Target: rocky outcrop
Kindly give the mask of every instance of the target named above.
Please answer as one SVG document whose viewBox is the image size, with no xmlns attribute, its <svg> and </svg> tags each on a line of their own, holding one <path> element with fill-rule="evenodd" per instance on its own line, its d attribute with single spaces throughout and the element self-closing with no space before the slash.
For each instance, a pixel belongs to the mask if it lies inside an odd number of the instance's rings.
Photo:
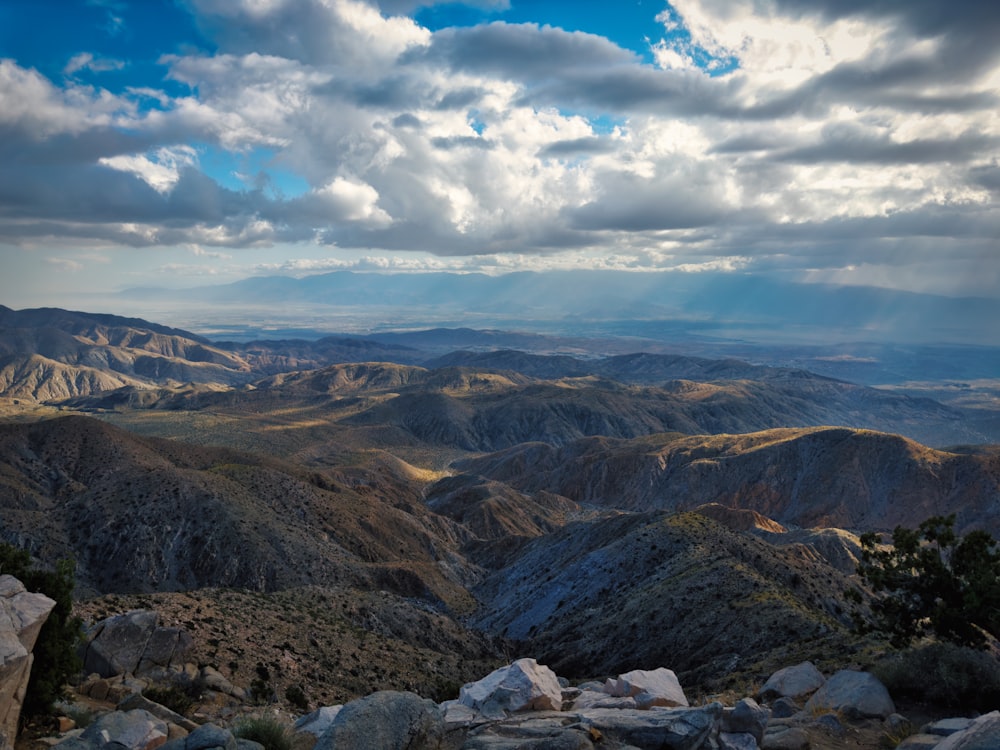
<svg viewBox="0 0 1000 750">
<path fill-rule="evenodd" d="M 562 705 L 562 689 L 555 674 L 548 667 L 538 664 L 535 659 L 525 658 L 516 661 L 510 665 L 496 670 L 482 680 L 462 686 L 458 702 L 489 718 L 503 718 L 507 713 L 528 710 L 559 710 Z"/>
<path fill-rule="evenodd" d="M 861 718 L 876 717 L 884 719 L 895 712 L 895 706 L 885 686 L 873 674 L 851 670 L 842 670 L 834 674 L 810 699 L 804 708 L 808 712 L 827 710 L 841 712 L 852 718 Z"/>
<path fill-rule="evenodd" d="M 663 667 L 653 671 L 635 670 L 621 675 L 616 679 L 609 679 L 605 686 L 605 692 L 614 697 L 634 697 L 639 708 L 649 708 L 655 706 L 674 707 L 690 705 L 674 672 Z"/>
<path fill-rule="evenodd" d="M 825 679 L 821 672 L 810 662 L 806 661 L 797 665 L 783 668 L 771 675 L 759 692 L 763 700 L 773 700 L 780 697 L 797 698 L 807 696 L 819 689 L 825 683 Z"/>
<path fill-rule="evenodd" d="M 79 735 L 70 737 L 55 745 L 61 750 L 140 750 L 155 750 L 166 743 L 168 738 L 168 728 L 166 722 L 141 709 L 128 711 L 118 711 L 105 714 L 92 723 Z"/>
<path fill-rule="evenodd" d="M 135 610 L 123 614 L 112 616 L 94 625 L 87 633 L 87 641 L 83 649 L 84 671 L 89 674 L 94 673 L 104 677 L 126 674 L 142 675 L 170 669 L 181 670 L 193 645 L 191 637 L 184 629 L 175 627 L 160 627 L 158 613 L 148 610 Z"/>
<path fill-rule="evenodd" d="M 12 747 L 17 733 L 18 724 L 33 661 L 32 650 L 44 623 L 56 602 L 43 594 L 27 592 L 23 584 L 12 576 L 3 574 L 0 578 L 0 750 L 6 750 Z"/>
<path fill-rule="evenodd" d="M 435 750 L 442 747 L 445 734 L 444 715 L 434 702 L 410 692 L 381 691 L 345 705 L 337 714 L 326 731 L 319 738 L 313 750 L 406 750 L 410 749 Z"/>
</svg>

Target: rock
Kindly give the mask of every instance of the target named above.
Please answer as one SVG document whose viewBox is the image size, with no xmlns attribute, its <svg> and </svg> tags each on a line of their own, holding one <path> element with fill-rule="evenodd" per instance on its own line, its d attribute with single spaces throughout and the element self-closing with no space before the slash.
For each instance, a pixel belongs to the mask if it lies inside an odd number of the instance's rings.
<svg viewBox="0 0 1000 750">
<path fill-rule="evenodd" d="M 182 728 L 189 732 L 196 730 L 199 725 L 183 716 L 160 704 L 145 698 L 141 693 L 133 693 L 120 702 L 117 706 L 117 710 L 122 711 L 137 709 L 142 709 L 164 721 Z"/>
<path fill-rule="evenodd" d="M 805 711 L 814 713 L 824 710 L 843 712 L 848 718 L 885 718 L 895 712 L 895 706 L 884 685 L 873 674 L 851 670 L 841 670 L 834 675 L 810 698 L 805 707 Z"/>
<path fill-rule="evenodd" d="M 425 750 L 436 750 L 441 747 L 445 733 L 444 717 L 435 703 L 409 692 L 381 691 L 344 705 L 327 730 L 318 739 L 314 750 L 408 750 L 413 747 Z"/>
<path fill-rule="evenodd" d="M 808 750 L 810 743 L 807 734 L 801 729 L 797 727 L 769 727 L 761 744 L 761 750 Z"/>
<path fill-rule="evenodd" d="M 135 670 L 136 675 L 149 672 L 155 668 L 167 668 L 175 665 L 181 669 L 192 649 L 194 644 L 192 637 L 183 629 L 175 627 L 157 627 L 152 632 Z"/>
<path fill-rule="evenodd" d="M 751 698 L 743 698 L 733 708 L 724 710 L 721 723 L 721 731 L 726 733 L 739 734 L 746 733 L 752 735 L 757 744 L 761 741 L 767 726 L 770 712 L 760 706 Z"/>
<path fill-rule="evenodd" d="M 341 705 L 321 707 L 306 715 L 298 719 L 294 725 L 294 732 L 311 734 L 318 738 L 324 733 L 339 713 L 343 706 Z"/>
<path fill-rule="evenodd" d="M 75 728 L 76 728 L 76 723 L 72 718 L 64 716 L 57 716 L 57 729 L 58 733 L 63 734 Z"/>
<path fill-rule="evenodd" d="M 791 717 L 798 713 L 802 709 L 791 698 L 785 697 L 777 699 L 771 706 L 771 716 L 778 719 Z"/>
<path fill-rule="evenodd" d="M 88 630 L 86 643 L 83 650 L 84 669 L 88 672 L 94 672 L 103 677 L 125 674 L 153 674 L 161 678 L 170 671 L 183 672 L 186 661 L 193 647 L 193 638 L 180 627 L 158 627 L 159 617 L 156 612 L 148 610 L 134 610 L 126 613 L 106 618 Z"/>
<path fill-rule="evenodd" d="M 443 714 L 446 727 L 450 730 L 456 728 L 466 728 L 487 723 L 491 721 L 476 710 L 459 702 L 456 698 L 439 704 L 439 707 Z"/>
<path fill-rule="evenodd" d="M 201 678 L 203 686 L 207 689 L 222 693 L 229 695 L 233 695 L 236 689 L 232 683 L 213 667 L 209 666 L 204 666 L 201 671 Z"/>
<path fill-rule="evenodd" d="M 934 750 L 941 741 L 941 737 L 936 735 L 924 734 L 917 734 L 904 739 L 896 748 L 896 750 Z"/>
<path fill-rule="evenodd" d="M 583 710 L 591 708 L 600 708 L 633 709 L 638 708 L 636 699 L 631 697 L 619 697 L 611 696 L 602 691 L 585 690 L 581 692 L 572 704 L 573 710 Z"/>
<path fill-rule="evenodd" d="M 993 711 L 974 720 L 968 728 L 945 737 L 937 746 L 937 750 L 995 750 L 1000 747 L 1000 711 Z"/>
<path fill-rule="evenodd" d="M 825 678 L 811 662 L 807 661 L 797 665 L 783 668 L 772 674 L 761 689 L 759 694 L 761 699 L 769 701 L 780 697 L 793 698 L 803 697 L 817 691 L 825 682 Z"/>
<path fill-rule="evenodd" d="M 640 707 L 663 706 L 667 707 L 690 706 L 674 672 L 666 667 L 650 671 L 636 670 L 621 675 L 616 679 L 608 679 L 605 685 L 605 690 L 609 695 L 618 697 L 629 696 L 636 697 Z M 646 693 L 641 702 L 637 697 Z"/>
<path fill-rule="evenodd" d="M 0 748 L 8 749 L 13 746 L 17 733 L 21 710 L 33 660 L 32 651 L 42 626 L 55 605 L 53 600 L 42 594 L 28 592 L 19 580 L 9 575 L 0 575 Z"/>
<path fill-rule="evenodd" d="M 462 750 L 592 750 L 595 746 L 591 734 L 581 727 L 576 726 L 568 727 L 563 725 L 564 715 L 553 712 L 540 712 L 541 715 L 522 716 L 502 723 L 483 728 L 480 732 L 471 733 L 462 746 Z"/>
<path fill-rule="evenodd" d="M 144 610 L 136 610 L 126 613 L 109 617 L 93 626 L 87 633 L 87 642 L 83 653 L 84 668 L 87 673 L 95 672 L 105 677 L 135 672 L 147 644 L 158 623 L 158 616 L 156 612 Z"/>
<path fill-rule="evenodd" d="M 598 731 L 613 748 L 610 740 L 640 748 L 650 748 L 676 750 L 693 750 L 700 748 L 714 730 L 722 715 L 723 707 L 717 702 L 698 708 L 656 708 L 649 710 L 590 709 L 576 714 L 581 726 Z"/>
<path fill-rule="evenodd" d="M 719 750 L 759 750 L 759 745 L 757 739 L 752 735 L 748 733 L 736 733 L 720 732 L 718 739 L 718 744 Z"/>
<path fill-rule="evenodd" d="M 812 723 L 833 737 L 843 737 L 846 733 L 846 729 L 836 714 L 828 713 L 820 716 Z"/>
<path fill-rule="evenodd" d="M 167 724 L 146 711 L 139 709 L 124 712 L 118 711 L 105 714 L 99 717 L 76 738 L 66 742 L 83 744 L 79 747 L 102 748 L 113 742 L 129 750 L 154 750 L 167 742 L 168 733 Z M 67 743 L 59 743 L 58 748 Z"/>
<path fill-rule="evenodd" d="M 964 718 L 946 718 L 928 724 L 921 728 L 921 733 L 936 735 L 940 737 L 949 736 L 966 729 L 973 723 L 974 719 Z"/>
<path fill-rule="evenodd" d="M 207 750 L 211 748 L 223 748 L 227 750 L 237 750 L 237 740 L 230 731 L 209 723 L 201 726 L 187 736 L 184 740 L 183 750 Z"/>
<path fill-rule="evenodd" d="M 555 674 L 547 667 L 530 658 L 522 658 L 505 667 L 499 668 L 481 680 L 464 685 L 460 690 L 459 701 L 490 718 L 502 718 L 508 712 L 527 710 L 560 710 L 562 706 L 562 689 Z"/>
</svg>

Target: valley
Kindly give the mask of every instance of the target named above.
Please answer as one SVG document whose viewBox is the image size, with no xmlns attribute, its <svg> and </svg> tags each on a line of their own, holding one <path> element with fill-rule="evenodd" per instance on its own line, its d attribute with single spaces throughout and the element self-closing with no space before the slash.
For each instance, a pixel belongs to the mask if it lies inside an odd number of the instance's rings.
<svg viewBox="0 0 1000 750">
<path fill-rule="evenodd" d="M 942 402 L 899 389 L 875 388 L 795 366 L 665 351 L 629 351 L 620 339 L 600 354 L 562 340 L 463 330 L 381 339 L 351 337 L 223 343 L 144 321 L 55 310 L 4 310 L 0 316 L 0 539 L 27 549 L 42 563 L 75 559 L 80 613 L 93 617 L 136 606 L 152 606 L 199 633 L 199 657 L 237 683 L 249 681 L 256 662 L 268 665 L 280 688 L 305 682 L 316 700 L 341 701 L 379 688 L 412 689 L 437 698 L 516 655 L 533 655 L 570 678 L 594 677 L 654 664 L 670 665 L 686 684 L 710 694 L 797 661 L 868 663 L 878 644 L 853 632 L 848 589 L 867 597 L 854 576 L 861 532 L 916 525 L 931 515 L 955 514 L 960 533 L 979 528 L 1000 536 L 1000 437 L 990 403 Z M 335 650 L 303 637 L 304 624 L 339 643 Z"/>
</svg>

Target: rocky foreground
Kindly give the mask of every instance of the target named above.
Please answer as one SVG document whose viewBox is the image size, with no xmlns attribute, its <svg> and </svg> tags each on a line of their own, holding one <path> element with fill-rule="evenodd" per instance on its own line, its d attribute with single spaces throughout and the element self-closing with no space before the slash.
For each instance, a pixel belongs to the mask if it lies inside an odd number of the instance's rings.
<svg viewBox="0 0 1000 750">
<path fill-rule="evenodd" d="M 872 674 L 846 668 L 826 677 L 810 661 L 779 669 L 752 695 L 702 700 L 693 706 L 673 671 L 665 667 L 627 672 L 608 679 L 572 685 L 532 658 L 521 658 L 461 687 L 458 697 L 439 703 L 407 691 L 380 691 L 341 705 L 323 706 L 296 719 L 276 713 L 271 699 L 233 685 L 214 669 L 187 662 L 192 641 L 182 628 L 159 626 L 155 612 L 136 611 L 106 619 L 92 628 L 83 655 L 89 676 L 76 687 L 77 702 L 62 706 L 67 716 L 80 715 L 80 705 L 89 706 L 97 716 L 86 728 L 73 728 L 70 718 L 63 719 L 63 733 L 44 742 L 61 750 L 208 750 L 261 750 L 262 746 L 238 737 L 240 720 L 253 713 L 285 724 L 294 750 L 602 750 L 822 750 L 841 747 L 964 750 L 1000 747 L 1000 713 L 936 721 L 917 730 L 900 714 L 886 688 Z M 153 688 L 187 689 L 196 684 L 202 696 L 186 717 L 151 699 Z"/>
</svg>

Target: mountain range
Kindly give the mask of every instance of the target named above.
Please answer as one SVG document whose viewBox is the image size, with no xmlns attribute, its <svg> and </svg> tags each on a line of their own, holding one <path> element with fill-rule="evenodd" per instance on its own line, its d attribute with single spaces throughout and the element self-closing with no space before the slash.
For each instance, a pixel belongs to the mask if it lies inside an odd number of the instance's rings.
<svg viewBox="0 0 1000 750">
<path fill-rule="evenodd" d="M 323 653 L 331 667 L 313 675 L 332 696 L 378 687 L 399 687 L 428 647 L 449 665 L 439 680 L 461 679 L 506 650 L 534 654 L 568 676 L 592 676 L 663 662 L 706 690 L 798 660 L 865 653 L 871 644 L 852 632 L 847 589 L 868 597 L 853 575 L 861 532 L 916 525 L 932 514 L 956 514 L 958 530 L 1000 531 L 1000 451 L 963 409 L 788 367 L 666 353 L 542 354 L 499 348 L 440 352 L 447 331 L 434 331 L 435 349 L 355 337 L 226 343 L 137 320 L 55 310 L 13 311 L 0 309 L 4 415 L 0 428 L 0 538 L 27 549 L 44 564 L 69 556 L 77 562 L 78 593 L 111 608 L 117 597 L 185 594 L 218 605 L 226 588 L 279 597 L 303 617 L 321 600 L 381 602 L 350 610 L 351 629 L 379 637 L 390 657 L 396 641 L 407 666 L 374 673 L 365 685 L 335 653 Z M 455 340 L 510 342 L 499 333 L 481 337 L 460 330 Z"/>
</svg>

